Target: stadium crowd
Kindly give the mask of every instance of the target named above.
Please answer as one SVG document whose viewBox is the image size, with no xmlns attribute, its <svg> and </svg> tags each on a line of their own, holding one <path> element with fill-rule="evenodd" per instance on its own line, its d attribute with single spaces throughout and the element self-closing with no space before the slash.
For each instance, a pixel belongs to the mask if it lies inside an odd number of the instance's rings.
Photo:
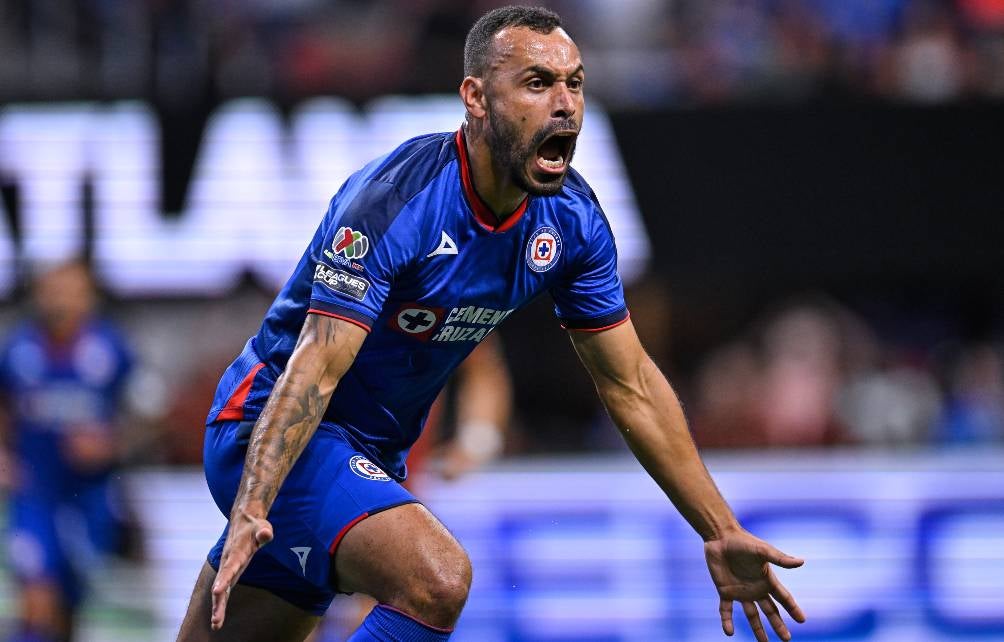
<svg viewBox="0 0 1004 642">
<path fill-rule="evenodd" d="M 243 95 L 271 95 L 289 103 L 310 95 L 335 94 L 362 101 L 390 92 L 452 92 L 461 71 L 455 54 L 472 19 L 500 1 L 420 0 L 175 1 L 111 2 L 104 0 L 2 0 L 0 8 L 0 100 L 143 97 L 167 106 Z M 997 0 L 629 0 L 613 3 L 600 0 L 557 0 L 550 4 L 564 15 L 588 62 L 591 95 L 613 108 L 722 105 L 755 102 L 797 103 L 815 100 L 874 98 L 927 104 L 1004 97 L 1004 2 Z"/>
</svg>

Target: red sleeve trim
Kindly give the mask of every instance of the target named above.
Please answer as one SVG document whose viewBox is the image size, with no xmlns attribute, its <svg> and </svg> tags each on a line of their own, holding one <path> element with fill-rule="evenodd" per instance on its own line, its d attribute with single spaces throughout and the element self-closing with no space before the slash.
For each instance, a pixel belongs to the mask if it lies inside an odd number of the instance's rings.
<svg viewBox="0 0 1004 642">
<path fill-rule="evenodd" d="M 244 417 L 244 410 L 243 406 L 250 392 L 255 377 L 260 370 L 264 367 L 265 363 L 257 363 L 241 382 L 230 397 L 222 410 L 217 414 L 216 419 L 218 421 L 242 420 Z"/>
<path fill-rule="evenodd" d="M 341 315 L 314 308 L 308 309 L 308 314 L 316 314 L 333 318 L 336 318 L 353 324 L 363 329 L 368 332 L 371 332 L 371 327 L 363 322 Z"/>
<path fill-rule="evenodd" d="M 624 318 L 614 323 L 602 327 L 594 328 L 569 328 L 563 324 L 561 327 L 569 331 L 593 333 L 607 330 L 622 325 L 630 319 L 630 312 Z"/>
</svg>

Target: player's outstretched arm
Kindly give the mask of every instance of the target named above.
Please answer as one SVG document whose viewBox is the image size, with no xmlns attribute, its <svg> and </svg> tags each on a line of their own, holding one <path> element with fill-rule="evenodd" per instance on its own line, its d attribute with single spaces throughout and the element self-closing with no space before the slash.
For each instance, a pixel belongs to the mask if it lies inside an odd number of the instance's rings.
<svg viewBox="0 0 1004 642">
<path fill-rule="evenodd" d="M 317 314 L 308 314 L 294 350 L 253 430 L 237 495 L 231 511 L 229 529 L 218 572 L 212 590 L 211 628 L 218 630 L 223 624 L 228 595 L 256 551 L 272 539 L 272 528 L 266 517 L 283 481 L 315 431 L 339 380 L 352 363 L 367 334 L 363 329 L 351 323 Z"/>
<path fill-rule="evenodd" d="M 784 554 L 741 528 L 707 471 L 691 438 L 681 406 L 669 383 L 642 348 L 632 324 L 628 321 L 620 326 L 596 333 L 571 332 L 572 341 L 580 358 L 594 380 L 600 398 L 634 454 L 679 510 L 705 541 L 705 552 L 711 576 L 719 593 L 723 631 L 728 635 L 733 635 L 732 603 L 739 600 L 758 640 L 768 642 L 757 608 L 758 604 L 780 637 L 787 641 L 791 636 L 779 613 L 775 600 L 797 621 L 804 622 L 804 615 L 790 594 L 779 582 L 771 569 L 770 563 L 793 569 L 804 561 Z"/>
</svg>

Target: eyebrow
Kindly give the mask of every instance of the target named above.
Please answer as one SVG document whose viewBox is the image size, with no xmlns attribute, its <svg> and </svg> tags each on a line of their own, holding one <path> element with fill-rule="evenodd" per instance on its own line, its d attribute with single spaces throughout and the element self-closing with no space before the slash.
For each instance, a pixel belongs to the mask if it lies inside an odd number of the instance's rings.
<svg viewBox="0 0 1004 642">
<path fill-rule="evenodd" d="M 523 74 L 531 73 L 549 78 L 553 78 L 557 75 L 552 69 L 539 65 L 531 65 L 523 70 Z M 584 68 L 582 62 L 567 76 L 572 76 L 584 72 Z"/>
</svg>

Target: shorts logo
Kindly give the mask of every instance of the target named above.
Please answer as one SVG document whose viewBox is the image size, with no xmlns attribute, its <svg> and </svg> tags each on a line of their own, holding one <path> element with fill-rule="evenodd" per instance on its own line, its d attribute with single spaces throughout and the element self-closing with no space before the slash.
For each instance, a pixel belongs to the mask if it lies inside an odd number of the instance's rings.
<svg viewBox="0 0 1004 642">
<path fill-rule="evenodd" d="M 290 549 L 297 557 L 301 566 L 302 571 L 305 577 L 306 569 L 307 559 L 312 549 L 311 547 L 291 547 Z"/>
<path fill-rule="evenodd" d="M 371 285 L 368 280 L 345 271 L 328 266 L 323 263 L 318 263 L 315 269 L 314 282 L 319 281 L 331 290 L 351 297 L 362 302 Z"/>
<path fill-rule="evenodd" d="M 526 259 L 528 267 L 535 272 L 543 272 L 548 270 L 553 266 L 560 255 L 562 243 L 557 231 L 550 227 L 542 227 L 535 231 L 528 243 L 526 253 Z"/>
<path fill-rule="evenodd" d="M 365 479 L 376 481 L 391 481 L 391 479 L 383 470 L 361 455 L 354 455 L 349 462 L 349 467 L 356 475 Z"/>
<path fill-rule="evenodd" d="M 360 232 L 352 230 L 350 227 L 342 226 L 336 233 L 332 244 L 332 248 L 336 254 L 340 253 L 349 259 L 360 259 L 367 254 L 369 247 L 369 239 Z"/>
</svg>

